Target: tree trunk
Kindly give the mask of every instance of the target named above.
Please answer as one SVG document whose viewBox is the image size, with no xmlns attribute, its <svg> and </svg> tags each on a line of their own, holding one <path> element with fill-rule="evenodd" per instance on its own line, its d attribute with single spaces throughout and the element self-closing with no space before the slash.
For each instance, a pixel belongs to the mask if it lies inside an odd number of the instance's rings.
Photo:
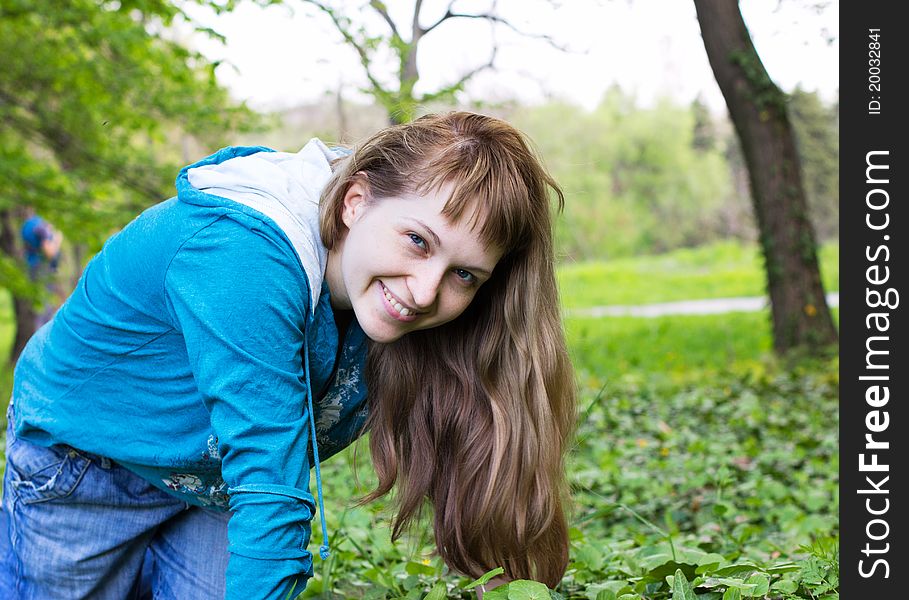
<svg viewBox="0 0 909 600">
<path fill-rule="evenodd" d="M 36 313 L 31 299 L 22 297 L 16 294 L 14 290 L 10 290 L 13 296 L 14 322 L 14 340 L 9 359 L 9 364 L 15 364 L 26 344 L 35 331 L 36 319 Z M 7 256 L 17 259 L 22 255 L 19 249 L 19 230 L 16 224 L 22 220 L 15 207 L 10 209 L 0 210 L 0 251 Z"/>
<path fill-rule="evenodd" d="M 787 113 L 785 94 L 771 81 L 752 43 L 736 0 L 694 0 L 706 52 L 717 82 L 723 94 L 748 167 L 751 195 L 765 263 L 773 324 L 774 349 L 781 354 L 798 347 L 816 353 L 837 340 L 837 335 L 826 300 L 819 272 L 814 231 L 810 222 L 793 132 Z"/>
<path fill-rule="evenodd" d="M 344 105 L 343 92 L 343 85 L 339 81 L 336 97 L 336 112 L 338 124 L 337 131 L 337 141 L 342 144 L 347 141 L 349 125 Z"/>
</svg>

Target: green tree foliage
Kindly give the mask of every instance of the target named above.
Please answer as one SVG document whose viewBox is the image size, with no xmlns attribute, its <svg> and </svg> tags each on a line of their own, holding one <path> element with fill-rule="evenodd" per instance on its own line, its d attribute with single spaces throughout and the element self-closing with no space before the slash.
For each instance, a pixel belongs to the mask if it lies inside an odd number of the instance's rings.
<svg viewBox="0 0 909 600">
<path fill-rule="evenodd" d="M 722 220 L 719 216 L 723 203 L 731 201 L 732 188 L 729 170 L 721 150 L 707 147 L 697 148 L 695 142 L 695 113 L 689 108 L 664 100 L 651 108 L 637 108 L 632 98 L 614 88 L 593 112 L 584 112 L 571 105 L 554 103 L 539 107 L 521 109 L 511 118 L 537 142 L 542 155 L 567 194 L 565 213 L 558 223 L 559 248 L 572 259 L 582 260 L 666 251 L 673 248 L 699 245 L 723 236 Z"/>
<path fill-rule="evenodd" d="M 91 0 L 73 0 L 63 3 L 50 0 L 1 0 L 0 11 L 0 154 L 3 158 L 0 175 L 7 183 L 0 199 L 3 208 L 29 203 L 54 218 L 57 225 L 78 238 L 102 234 L 122 222 L 122 208 L 130 213 L 167 193 L 179 154 L 178 131 L 214 140 L 226 131 L 240 125 L 249 115 L 245 108 L 234 106 L 214 79 L 213 67 L 197 54 L 165 37 L 166 28 L 180 12 L 171 3 L 160 0 L 110 2 Z"/>
<path fill-rule="evenodd" d="M 757 235 L 749 194 L 746 168 L 731 123 L 723 116 L 714 114 L 698 99 L 687 106 L 665 99 L 648 109 L 637 105 L 633 97 L 614 87 L 595 110 L 587 112 L 574 105 L 558 102 L 536 107 L 520 107 L 507 116 L 530 135 L 567 195 L 565 214 L 557 221 L 559 249 L 573 261 L 659 253 L 682 247 L 695 247 L 724 238 L 755 242 Z M 815 94 L 796 90 L 790 100 L 795 126 L 799 134 L 799 150 L 814 222 L 824 241 L 838 238 L 837 106 L 824 104 Z"/>
<path fill-rule="evenodd" d="M 182 11 L 169 0 L 67 0 L 0 0 L 0 181 L 4 183 L 0 198 L 0 216 L 3 224 L 0 285 L 19 297 L 32 294 L 16 256 L 15 238 L 25 206 L 31 206 L 63 230 L 68 239 L 92 249 L 141 209 L 172 194 L 175 169 L 181 160 L 181 141 L 191 134 L 208 146 L 223 143 L 222 136 L 250 122 L 251 114 L 245 107 L 235 105 L 214 78 L 214 66 L 176 41 L 170 26 Z"/>
</svg>

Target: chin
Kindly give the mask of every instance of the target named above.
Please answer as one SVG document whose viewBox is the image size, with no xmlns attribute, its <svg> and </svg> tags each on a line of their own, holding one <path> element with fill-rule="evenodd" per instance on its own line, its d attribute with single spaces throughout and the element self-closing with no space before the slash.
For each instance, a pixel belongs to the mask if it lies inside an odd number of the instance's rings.
<svg viewBox="0 0 909 600">
<path fill-rule="evenodd" d="M 392 333 L 385 331 L 373 333 L 368 328 L 362 328 L 367 337 L 374 342 L 386 344 L 394 342 L 402 338 L 405 334 L 404 332 Z"/>
<path fill-rule="evenodd" d="M 398 340 L 405 335 L 407 331 L 396 328 L 389 327 L 387 324 L 367 319 L 361 320 L 358 319 L 360 326 L 367 337 L 374 342 L 381 343 L 391 343 Z"/>
</svg>

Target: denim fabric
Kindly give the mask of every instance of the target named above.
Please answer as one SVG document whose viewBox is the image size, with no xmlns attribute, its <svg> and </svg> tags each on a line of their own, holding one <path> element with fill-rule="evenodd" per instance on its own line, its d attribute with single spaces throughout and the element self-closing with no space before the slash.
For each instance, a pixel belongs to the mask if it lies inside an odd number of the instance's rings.
<svg viewBox="0 0 909 600">
<path fill-rule="evenodd" d="M 0 517 L 0 598 L 30 600 L 90 598 L 105 600 L 131 599 L 180 600 L 223 598 L 227 562 L 227 513 L 191 506 L 160 490 L 111 460 L 60 445 L 44 447 L 16 438 L 11 427 L 7 429 L 7 460 Z"/>
</svg>

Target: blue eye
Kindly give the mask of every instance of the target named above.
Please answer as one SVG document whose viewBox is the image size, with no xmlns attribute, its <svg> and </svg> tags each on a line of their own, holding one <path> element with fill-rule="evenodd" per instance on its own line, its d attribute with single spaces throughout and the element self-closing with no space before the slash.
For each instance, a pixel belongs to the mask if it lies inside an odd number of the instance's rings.
<svg viewBox="0 0 909 600">
<path fill-rule="evenodd" d="M 455 269 L 454 271 L 457 277 L 467 283 L 472 283 L 476 281 L 476 277 L 471 273 L 463 269 Z"/>
<path fill-rule="evenodd" d="M 408 235 L 413 243 L 422 249 L 426 249 L 426 242 L 422 237 L 418 235 L 413 233 L 409 233 Z"/>
</svg>

